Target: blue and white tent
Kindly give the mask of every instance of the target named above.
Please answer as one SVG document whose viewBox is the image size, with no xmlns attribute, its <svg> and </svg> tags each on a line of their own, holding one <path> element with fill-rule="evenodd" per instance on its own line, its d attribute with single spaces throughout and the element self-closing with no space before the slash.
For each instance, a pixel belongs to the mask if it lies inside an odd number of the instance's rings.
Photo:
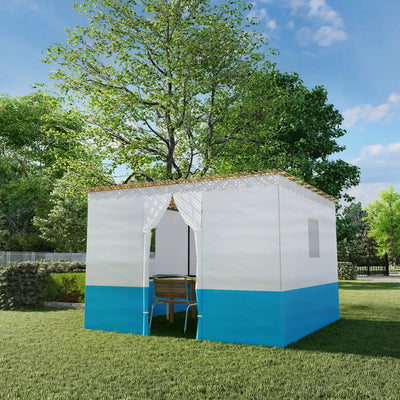
<svg viewBox="0 0 400 400">
<path fill-rule="evenodd" d="M 89 192 L 89 203 L 85 322 L 84 328 L 150 335 L 148 319 L 151 302 L 149 298 L 149 276 L 158 273 L 195 274 L 198 311 L 197 339 L 283 347 L 339 319 L 338 285 L 336 247 L 335 203 L 333 198 L 283 172 L 262 172 L 255 174 L 136 184 L 94 189 Z M 157 228 L 155 258 L 150 258 L 150 240 L 152 228 Z M 172 198 L 179 212 L 167 210 Z"/>
</svg>

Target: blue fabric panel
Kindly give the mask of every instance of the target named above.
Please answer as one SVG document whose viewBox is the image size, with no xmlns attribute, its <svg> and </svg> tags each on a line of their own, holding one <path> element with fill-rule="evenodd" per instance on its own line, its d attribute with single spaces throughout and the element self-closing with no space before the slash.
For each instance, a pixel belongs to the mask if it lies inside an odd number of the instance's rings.
<svg viewBox="0 0 400 400">
<path fill-rule="evenodd" d="M 281 311 L 281 292 L 221 290 L 203 289 L 197 289 L 199 312 L 201 316 L 198 321 L 197 339 L 205 339 L 215 341 L 272 346 L 283 346 L 282 324 Z"/>
<path fill-rule="evenodd" d="M 146 334 L 143 329 L 143 321 L 144 317 L 143 312 L 143 287 L 137 287 L 99 286 L 94 286 L 86 285 L 85 304 L 85 328 L 89 329 L 109 331 L 115 331 L 125 333 Z"/>
<path fill-rule="evenodd" d="M 282 292 L 282 301 L 284 341 L 285 346 L 339 319 L 340 318 L 339 311 L 338 282 Z"/>
<path fill-rule="evenodd" d="M 154 285 L 152 279 L 149 283 L 148 302 L 149 316 L 150 314 L 152 305 L 155 301 Z M 156 304 L 154 308 L 153 316 L 164 315 L 166 315 L 166 305 L 164 304 Z M 186 305 L 184 304 L 178 304 L 174 305 L 174 312 L 178 312 L 185 311 L 186 309 Z"/>
</svg>

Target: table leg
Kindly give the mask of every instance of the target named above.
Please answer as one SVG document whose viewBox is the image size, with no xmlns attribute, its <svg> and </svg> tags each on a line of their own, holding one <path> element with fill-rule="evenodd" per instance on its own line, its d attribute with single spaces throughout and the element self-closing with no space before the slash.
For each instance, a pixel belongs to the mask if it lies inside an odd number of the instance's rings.
<svg viewBox="0 0 400 400">
<path fill-rule="evenodd" d="M 169 320 L 172 324 L 174 321 L 174 304 L 172 303 L 170 303 L 170 309 Z"/>
</svg>

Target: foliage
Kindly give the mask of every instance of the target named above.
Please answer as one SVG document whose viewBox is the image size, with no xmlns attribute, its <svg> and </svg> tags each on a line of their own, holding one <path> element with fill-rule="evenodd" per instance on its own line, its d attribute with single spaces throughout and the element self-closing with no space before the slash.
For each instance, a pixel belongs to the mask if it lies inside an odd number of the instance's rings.
<svg viewBox="0 0 400 400">
<path fill-rule="evenodd" d="M 86 268 L 86 263 L 82 262 L 73 261 L 59 260 L 40 260 L 36 262 L 40 267 L 45 268 L 47 272 L 52 273 L 63 273 L 80 272 L 84 272 Z"/>
<path fill-rule="evenodd" d="M 356 203 L 353 202 L 348 205 L 340 208 L 337 214 L 337 238 L 338 242 L 344 241 L 350 247 L 364 231 L 367 230 L 368 226 L 364 218 L 367 216 L 367 212 L 363 210 L 360 202 Z"/>
<path fill-rule="evenodd" d="M 344 150 L 344 146 L 338 144 L 336 140 L 346 133 L 341 127 L 343 119 L 339 111 L 329 104 L 326 90 L 320 85 L 310 90 L 306 88 L 297 74 L 282 73 L 276 70 L 260 70 L 249 77 L 244 84 L 236 88 L 236 102 L 230 109 L 224 125 L 221 139 L 230 133 L 234 140 L 224 142 L 224 151 L 218 154 L 215 161 L 215 172 L 231 172 L 265 170 L 279 167 L 330 194 L 339 198 L 344 190 L 359 183 L 359 168 L 339 159 L 331 160 L 331 156 Z"/>
<path fill-rule="evenodd" d="M 42 260 L 35 262 L 20 262 L 11 264 L 11 266 L 5 269 L 0 269 L 0 309 L 14 309 L 22 307 L 30 307 L 40 305 L 43 300 L 54 300 L 51 297 L 61 293 L 67 295 L 74 291 L 73 295 L 83 302 L 84 296 L 85 274 L 79 273 L 71 274 L 72 271 L 81 271 L 85 269 L 85 263 L 54 260 Z M 74 288 L 74 282 L 66 281 L 63 287 L 62 278 L 64 277 L 74 280 L 78 287 Z M 68 274 L 58 273 L 60 272 L 68 272 Z M 79 290 L 79 295 L 76 294 Z"/>
<path fill-rule="evenodd" d="M 49 280 L 45 298 L 46 301 L 57 301 L 78 303 L 84 303 L 85 293 L 85 274 L 81 273 L 53 273 L 49 275 Z"/>
<path fill-rule="evenodd" d="M 104 172 L 98 157 L 94 155 L 88 143 L 80 140 L 79 133 L 85 129 L 85 122 L 79 113 L 64 108 L 61 98 L 39 91 L 26 96 L 14 98 L 0 94 L 0 239 L 0 247 L 10 250 L 20 250 L 51 251 L 55 249 L 40 238 L 37 228 L 31 222 L 35 215 L 45 216 L 49 211 L 49 199 L 55 181 L 64 177 L 65 171 L 74 168 L 81 174 L 74 173 L 76 177 L 84 176 L 84 183 L 90 185 L 94 178 L 97 183 L 103 178 L 103 182 L 110 182 L 104 176 Z"/>
<path fill-rule="evenodd" d="M 47 281 L 47 271 L 40 264 L 28 262 L 13 263 L 9 268 L 0 270 L 0 309 L 6 310 L 19 308 L 29 306 L 27 307 L 38 306 L 43 300 L 43 296 Z"/>
<path fill-rule="evenodd" d="M 357 267 L 353 264 L 350 262 L 338 262 L 338 279 L 341 280 L 356 280 L 357 278 Z"/>
<path fill-rule="evenodd" d="M 362 209 L 361 203 L 350 203 L 348 206 L 340 207 L 337 213 L 337 237 L 338 261 L 349 261 L 353 264 L 363 266 L 370 265 L 385 265 L 385 260 L 378 255 L 376 243 L 375 239 L 369 236 L 369 226 L 365 219 L 368 215 L 367 211 Z"/>
<path fill-rule="evenodd" d="M 50 75 L 64 94 L 74 94 L 90 113 L 90 121 L 95 127 L 92 131 L 92 138 L 111 160 L 118 164 L 127 164 L 133 171 L 131 177 L 145 179 L 180 178 L 199 173 L 204 174 L 209 170 L 211 161 L 222 148 L 221 137 L 216 137 L 216 129 L 225 123 L 224 116 L 235 100 L 234 88 L 242 84 L 262 60 L 264 56 L 257 51 L 266 43 L 262 36 L 247 29 L 252 23 L 243 16 L 252 7 L 238 0 L 213 5 L 207 0 L 198 0 L 190 2 L 177 2 L 138 0 L 88 0 L 77 6 L 78 11 L 86 14 L 89 20 L 89 26 L 68 30 L 67 44 L 55 44 L 48 50 L 46 62 L 58 64 L 60 68 Z M 228 133 L 224 140 L 230 140 Z"/>
<path fill-rule="evenodd" d="M 388 190 L 383 190 L 380 192 L 379 199 L 375 201 L 367 206 L 368 216 L 364 218 L 370 227 L 369 236 L 376 240 L 379 255 L 382 256 L 387 253 L 391 262 L 396 265 L 396 263 L 400 256 L 400 194 L 396 193 L 391 185 Z"/>
<path fill-rule="evenodd" d="M 330 156 L 345 149 L 335 141 L 346 132 L 341 128 L 342 116 L 327 100 L 326 90 L 320 85 L 309 91 L 297 75 L 280 73 L 270 62 L 264 60 L 263 51 L 267 43 L 263 36 L 248 29 L 254 22 L 243 17 L 252 6 L 237 0 L 213 5 L 207 0 L 197 0 L 193 2 L 172 2 L 153 0 L 85 0 L 77 9 L 88 17 L 90 25 L 68 30 L 67 44 L 55 44 L 48 50 L 46 62 L 59 64 L 59 69 L 50 75 L 63 92 L 74 97 L 88 109 L 93 127 L 91 137 L 115 165 L 125 164 L 133 171 L 128 179 L 144 180 L 184 178 L 195 175 L 282 168 L 338 198 L 345 189 L 359 183 L 359 169 L 339 159 L 331 160 Z"/>
<path fill-rule="evenodd" d="M 33 222 L 40 232 L 42 238 L 51 243 L 54 247 L 55 251 L 72 253 L 73 251 L 86 252 L 87 220 L 87 198 L 83 188 L 71 183 L 72 180 L 68 174 L 63 179 L 56 180 L 53 190 L 50 195 L 50 201 L 51 207 L 47 215 L 43 217 L 35 216 Z"/>
</svg>

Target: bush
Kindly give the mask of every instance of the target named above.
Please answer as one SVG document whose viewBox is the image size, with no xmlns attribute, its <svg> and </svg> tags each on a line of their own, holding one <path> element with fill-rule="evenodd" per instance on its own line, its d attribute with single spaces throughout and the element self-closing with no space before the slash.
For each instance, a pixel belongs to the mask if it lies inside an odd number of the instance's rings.
<svg viewBox="0 0 400 400">
<path fill-rule="evenodd" d="M 338 262 L 338 279 L 341 280 L 356 280 L 357 276 L 357 267 L 351 263 L 349 262 Z"/>
<path fill-rule="evenodd" d="M 17 262 L 12 264 L 6 269 L 0 269 L 0 309 L 4 310 L 38 306 L 45 300 L 80 302 L 84 301 L 85 273 L 65 274 L 66 272 L 75 271 L 85 271 L 85 263 L 79 262 L 71 262 L 60 260 L 41 260 L 36 262 Z M 63 282 L 62 275 L 76 275 L 76 277 L 70 277 Z M 60 275 L 60 278 L 53 280 L 56 284 L 52 283 L 51 275 Z"/>
<path fill-rule="evenodd" d="M 47 291 L 46 290 L 45 300 L 49 301 L 78 302 L 83 303 L 85 296 L 85 273 L 51 273 L 49 277 Z"/>
<path fill-rule="evenodd" d="M 85 272 L 86 268 L 86 264 L 83 262 L 70 261 L 60 260 L 41 260 L 37 262 L 43 267 L 50 273 L 57 273 L 80 272 Z"/>
<path fill-rule="evenodd" d="M 0 270 L 0 309 L 6 310 L 19 308 L 27 306 L 39 306 L 43 300 L 44 292 L 48 283 L 48 273 L 46 269 L 38 263 L 32 262 L 21 262 L 11 264 L 8 268 Z"/>
</svg>

